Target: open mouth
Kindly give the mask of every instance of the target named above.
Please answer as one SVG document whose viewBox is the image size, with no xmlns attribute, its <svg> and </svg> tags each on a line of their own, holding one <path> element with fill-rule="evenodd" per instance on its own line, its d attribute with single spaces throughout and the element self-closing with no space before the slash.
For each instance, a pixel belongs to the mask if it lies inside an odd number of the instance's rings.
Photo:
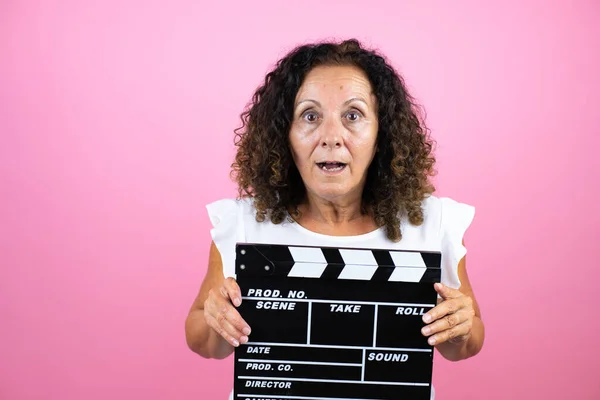
<svg viewBox="0 0 600 400">
<path fill-rule="evenodd" d="M 322 163 L 317 163 L 317 166 L 321 169 L 328 172 L 333 172 L 340 171 L 345 168 L 346 164 L 345 163 L 337 162 L 320 162 Z"/>
</svg>

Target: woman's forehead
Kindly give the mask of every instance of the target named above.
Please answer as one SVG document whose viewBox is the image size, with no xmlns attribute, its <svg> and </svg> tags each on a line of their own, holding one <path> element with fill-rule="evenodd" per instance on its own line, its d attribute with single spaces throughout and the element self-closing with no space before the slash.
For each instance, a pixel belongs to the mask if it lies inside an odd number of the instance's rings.
<svg viewBox="0 0 600 400">
<path fill-rule="evenodd" d="M 296 96 L 297 103 L 307 100 L 314 100 L 318 101 L 324 97 L 333 98 L 344 101 L 347 99 L 354 97 L 362 98 L 365 102 L 369 102 L 373 101 L 372 94 L 372 87 L 366 75 L 361 69 L 351 66 L 321 66 L 315 68 L 308 73 Z"/>
</svg>

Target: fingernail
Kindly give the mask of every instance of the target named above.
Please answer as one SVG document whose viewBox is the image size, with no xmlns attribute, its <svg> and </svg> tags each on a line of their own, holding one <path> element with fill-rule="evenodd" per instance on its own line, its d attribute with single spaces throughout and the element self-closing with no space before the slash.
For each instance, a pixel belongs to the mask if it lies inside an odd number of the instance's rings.
<svg viewBox="0 0 600 400">
<path fill-rule="evenodd" d="M 432 330 L 428 327 L 424 327 L 422 330 L 423 334 L 428 335 L 431 331 Z"/>
<path fill-rule="evenodd" d="M 436 343 L 436 339 L 434 337 L 430 337 L 432 338 L 429 338 L 428 342 L 430 345 L 434 345 Z"/>
<path fill-rule="evenodd" d="M 431 316 L 429 314 L 425 314 L 423 317 L 424 322 L 429 323 L 431 320 Z"/>
<path fill-rule="evenodd" d="M 245 343 L 243 344 L 247 343 L 248 339 L 248 337 L 246 336 L 242 336 L 240 339 L 241 343 Z"/>
<path fill-rule="evenodd" d="M 233 339 L 233 341 L 232 341 L 234 346 L 237 347 L 239 346 L 239 342 L 235 339 Z"/>
<path fill-rule="evenodd" d="M 241 300 L 239 298 L 235 298 L 234 300 L 234 304 L 236 307 L 240 305 L 241 304 Z"/>
<path fill-rule="evenodd" d="M 246 327 L 245 328 L 244 327 L 242 331 L 245 335 L 249 335 L 251 331 L 250 328 Z"/>
</svg>

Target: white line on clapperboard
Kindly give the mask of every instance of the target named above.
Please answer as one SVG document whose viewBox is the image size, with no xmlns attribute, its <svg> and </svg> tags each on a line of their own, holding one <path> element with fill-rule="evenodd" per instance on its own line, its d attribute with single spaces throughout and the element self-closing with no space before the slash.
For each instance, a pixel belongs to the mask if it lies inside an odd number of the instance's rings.
<svg viewBox="0 0 600 400">
<path fill-rule="evenodd" d="M 307 343 L 310 343 L 311 324 L 312 316 L 312 302 L 309 302 L 308 305 L 308 313 L 307 332 Z"/>
<path fill-rule="evenodd" d="M 411 348 L 399 348 L 377 347 L 346 346 L 342 345 L 326 345 L 304 344 L 289 343 L 267 342 L 247 342 L 246 345 L 269 346 L 301 347 L 329 348 L 340 349 L 357 349 L 376 350 L 397 351 L 420 352 L 431 352 L 433 349 Z M 258 362 L 261 360 L 257 359 L 253 362 Z"/>
<path fill-rule="evenodd" d="M 373 333 L 373 347 L 376 347 L 377 328 L 378 309 L 378 305 L 375 305 L 374 310 L 374 314 Z"/>
<path fill-rule="evenodd" d="M 379 400 L 377 399 L 373 399 L 359 398 L 361 399 L 353 398 L 342 398 L 344 399 L 339 398 L 323 397 L 301 396 L 280 395 L 270 396 L 274 398 L 291 399 L 314 400 Z M 265 398 L 265 394 L 238 394 L 237 397 L 260 398 Z"/>
<path fill-rule="evenodd" d="M 435 306 L 434 304 L 412 303 L 393 303 L 379 302 L 357 301 L 335 300 L 309 299 L 286 298 L 272 297 L 253 297 L 243 296 L 242 299 L 245 300 L 258 300 L 267 301 L 298 302 L 321 303 L 348 304 L 374 305 L 393 306 L 425 307 L 431 307 Z"/>
<path fill-rule="evenodd" d="M 361 381 L 364 381 L 364 378 L 366 366 L 366 349 L 363 348 L 362 355 L 361 374 Z"/>
<path fill-rule="evenodd" d="M 347 383 L 370 384 L 392 385 L 403 386 L 429 386 L 429 383 L 403 382 L 396 382 L 374 381 L 363 381 L 345 380 L 323 379 L 296 378 L 284 377 L 273 377 L 251 376 L 237 376 L 241 379 L 254 380 L 266 380 L 289 381 L 319 382 L 340 383 Z"/>
<path fill-rule="evenodd" d="M 296 364 L 317 365 L 340 366 L 351 366 L 362 367 L 362 364 L 358 363 L 347 363 L 325 362 L 302 361 L 288 360 L 277 360 L 255 359 L 239 359 L 238 361 L 242 362 L 263 363 L 273 363 Z"/>
</svg>

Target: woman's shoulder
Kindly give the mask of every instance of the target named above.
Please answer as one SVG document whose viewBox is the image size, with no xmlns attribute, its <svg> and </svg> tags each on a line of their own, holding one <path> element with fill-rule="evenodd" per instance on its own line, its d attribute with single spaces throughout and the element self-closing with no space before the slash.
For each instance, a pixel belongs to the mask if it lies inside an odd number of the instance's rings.
<svg viewBox="0 0 600 400">
<path fill-rule="evenodd" d="M 423 222 L 417 226 L 411 225 L 405 215 L 403 219 L 403 224 L 406 229 L 419 231 L 423 235 L 430 237 L 461 237 L 473 220 L 475 212 L 475 207 L 471 205 L 451 197 L 431 195 L 423 199 L 421 208 L 423 212 Z"/>
<path fill-rule="evenodd" d="M 430 195 L 423 200 L 422 207 L 424 214 L 424 218 L 436 219 L 439 220 L 440 224 L 448 223 L 452 224 L 461 219 L 470 219 L 474 218 L 475 208 L 473 205 L 463 202 L 452 197 Z"/>
<path fill-rule="evenodd" d="M 423 199 L 422 203 L 424 207 L 429 208 L 454 207 L 462 205 L 469 205 L 463 202 L 455 197 L 441 196 L 430 194 L 432 195 L 427 196 Z"/>
<path fill-rule="evenodd" d="M 250 212 L 253 207 L 253 202 L 252 198 L 246 197 L 239 198 L 237 197 L 225 197 L 214 200 L 205 205 L 212 223 L 219 223 L 221 220 L 231 218 L 241 213 L 245 213 Z"/>
<path fill-rule="evenodd" d="M 460 261 L 466 254 L 467 250 L 463 243 L 464 237 L 474 218 L 475 212 L 475 207 L 451 197 L 443 197 L 431 196 L 424 200 L 423 205 L 425 224 L 429 225 L 436 231 L 442 253 L 442 280 L 446 285 L 456 288 L 460 287 L 460 280 L 458 274 L 458 265 Z"/>
<path fill-rule="evenodd" d="M 245 241 L 245 230 L 244 225 L 245 213 L 251 212 L 252 203 L 251 199 L 245 198 L 240 198 L 227 197 L 214 200 L 205 205 L 212 226 L 210 229 L 210 235 L 220 254 L 222 259 L 224 273 L 226 277 L 230 276 L 234 276 L 235 254 L 235 249 L 236 243 Z"/>
</svg>

